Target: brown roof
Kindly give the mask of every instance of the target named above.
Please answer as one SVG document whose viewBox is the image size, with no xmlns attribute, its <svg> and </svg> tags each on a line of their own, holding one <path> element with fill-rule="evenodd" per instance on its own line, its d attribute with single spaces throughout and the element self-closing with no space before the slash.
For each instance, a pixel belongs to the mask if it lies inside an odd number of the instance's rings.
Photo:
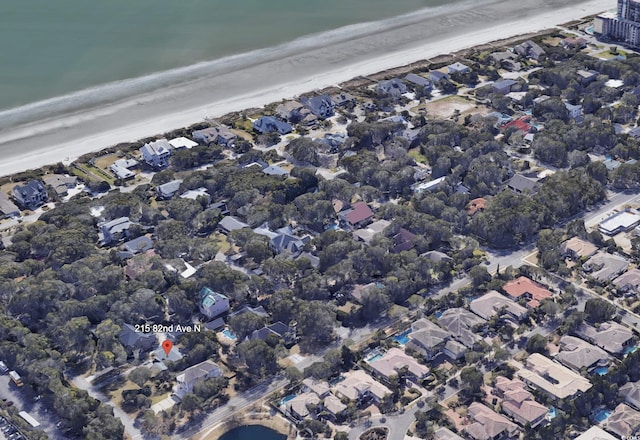
<svg viewBox="0 0 640 440">
<path fill-rule="evenodd" d="M 510 281 L 504 285 L 503 290 L 513 298 L 517 300 L 524 297 L 529 299 L 528 305 L 533 308 L 537 307 L 543 299 L 552 298 L 552 293 L 526 277 L 522 276 L 518 278 Z"/>
<path fill-rule="evenodd" d="M 564 242 L 561 246 L 561 250 L 565 253 L 569 251 L 574 254 L 578 257 L 589 257 L 593 255 L 597 252 L 597 247 L 592 243 L 582 239 L 578 237 L 574 237 Z"/>
<path fill-rule="evenodd" d="M 471 200 L 467 205 L 467 214 L 470 215 L 474 215 L 476 212 L 484 210 L 486 206 L 486 199 L 484 198 L 478 198 Z"/>
<path fill-rule="evenodd" d="M 606 421 L 604 428 L 609 431 L 623 438 L 630 438 L 640 427 L 640 413 L 623 403 L 620 403 Z"/>
<path fill-rule="evenodd" d="M 351 224 L 356 224 L 369 218 L 373 216 L 373 212 L 366 203 L 362 202 L 356 202 L 353 206 L 350 212 L 345 215 L 345 219 Z"/>
<path fill-rule="evenodd" d="M 474 419 L 475 422 L 465 428 L 470 437 L 476 440 L 490 440 L 495 438 L 502 433 L 505 437 L 509 437 L 517 432 L 517 426 L 505 417 L 495 412 L 482 404 L 474 401 L 468 408 L 469 415 Z"/>
</svg>

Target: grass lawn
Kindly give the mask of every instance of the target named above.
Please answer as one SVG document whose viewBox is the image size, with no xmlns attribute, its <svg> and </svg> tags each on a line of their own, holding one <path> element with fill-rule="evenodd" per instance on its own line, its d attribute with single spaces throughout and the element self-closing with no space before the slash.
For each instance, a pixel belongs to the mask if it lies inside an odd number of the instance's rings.
<svg viewBox="0 0 640 440">
<path fill-rule="evenodd" d="M 408 151 L 408 155 L 413 158 L 416 162 L 428 164 L 428 161 L 426 157 L 420 153 L 420 148 L 416 147 Z"/>
<path fill-rule="evenodd" d="M 226 236 L 218 232 L 215 232 L 209 236 L 209 240 L 218 245 L 219 247 L 219 252 L 223 253 L 227 253 L 231 247 L 230 243 L 228 241 Z"/>
<path fill-rule="evenodd" d="M 95 160 L 95 166 L 103 170 L 108 170 L 109 166 L 113 164 L 115 161 L 119 159 L 119 157 L 115 154 L 109 154 L 100 157 Z"/>
<path fill-rule="evenodd" d="M 120 408 L 123 400 L 122 396 L 122 392 L 126 390 L 135 390 L 140 388 L 136 384 L 128 380 L 124 384 L 115 390 L 110 392 L 109 397 L 112 402 Z"/>
</svg>

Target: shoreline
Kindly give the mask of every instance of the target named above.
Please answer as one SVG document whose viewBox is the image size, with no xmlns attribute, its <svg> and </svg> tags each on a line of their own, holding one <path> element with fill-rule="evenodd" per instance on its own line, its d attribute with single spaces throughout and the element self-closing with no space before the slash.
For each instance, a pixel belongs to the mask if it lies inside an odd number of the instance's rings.
<svg viewBox="0 0 640 440">
<path fill-rule="evenodd" d="M 287 440 L 295 440 L 297 436 L 297 432 L 295 428 L 292 424 L 279 414 L 272 416 L 260 413 L 255 415 L 243 415 L 232 424 L 228 422 L 223 422 L 217 425 L 203 433 L 198 433 L 196 437 L 200 440 L 217 440 L 231 430 L 244 426 L 263 426 L 281 434 L 287 436 Z"/>
<path fill-rule="evenodd" d="M 62 161 L 68 162 L 84 154 L 101 150 L 123 142 L 132 142 L 200 122 L 207 118 L 222 116 L 231 112 L 261 106 L 307 92 L 343 83 L 363 75 L 370 75 L 491 42 L 552 28 L 560 24 L 601 12 L 615 6 L 611 0 L 568 1 L 564 0 L 547 0 L 536 6 L 526 5 L 524 1 L 497 1 L 421 20 L 416 23 L 346 40 L 335 44 L 323 45 L 311 50 L 251 65 L 215 76 L 196 79 L 114 103 L 70 114 L 55 115 L 44 121 L 0 130 L 0 144 L 3 160 L 0 164 L 0 177 Z"/>
</svg>

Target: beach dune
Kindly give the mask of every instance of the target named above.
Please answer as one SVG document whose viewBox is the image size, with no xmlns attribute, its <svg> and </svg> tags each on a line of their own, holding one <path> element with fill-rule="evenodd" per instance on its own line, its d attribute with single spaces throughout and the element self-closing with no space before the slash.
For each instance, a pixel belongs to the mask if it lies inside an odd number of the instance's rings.
<svg viewBox="0 0 640 440">
<path fill-rule="evenodd" d="M 526 0 L 491 1 L 472 0 L 461 3 L 425 10 L 381 22 L 353 26 L 301 39 L 283 46 L 241 55 L 214 62 L 201 64 L 106 86 L 0 113 L 0 177 L 73 158 L 120 143 L 155 135 L 234 111 L 260 106 L 316 89 L 338 84 L 360 75 L 366 75 L 503 38 L 540 30 L 615 7 L 614 0 L 545 0 L 533 2 Z"/>
</svg>

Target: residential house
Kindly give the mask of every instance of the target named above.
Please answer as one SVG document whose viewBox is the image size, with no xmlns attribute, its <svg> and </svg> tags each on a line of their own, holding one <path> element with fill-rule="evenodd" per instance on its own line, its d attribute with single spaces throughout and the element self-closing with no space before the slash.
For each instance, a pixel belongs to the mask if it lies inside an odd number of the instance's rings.
<svg viewBox="0 0 640 440">
<path fill-rule="evenodd" d="M 213 144 L 222 145 L 229 147 L 233 146 L 237 138 L 236 134 L 228 128 L 220 125 L 210 127 L 200 130 L 192 131 L 192 137 L 197 141 L 205 145 L 209 145 Z"/>
<path fill-rule="evenodd" d="M 524 176 L 520 174 L 515 174 L 507 183 L 508 188 L 517 193 L 533 192 L 537 186 L 537 182 Z"/>
<path fill-rule="evenodd" d="M 316 394 L 319 398 L 323 399 L 330 395 L 330 389 L 325 381 L 318 381 L 314 379 L 310 378 L 305 378 L 302 382 L 302 392 L 312 392 Z"/>
<path fill-rule="evenodd" d="M 397 78 L 392 78 L 394 79 L 379 81 L 376 87 L 376 90 L 379 95 L 393 97 L 398 98 L 403 94 L 407 92 L 407 87 L 401 79 Z"/>
<path fill-rule="evenodd" d="M 472 348 L 476 342 L 480 340 L 480 336 L 474 332 L 474 327 L 484 325 L 486 321 L 465 309 L 461 308 L 452 308 L 445 311 L 438 319 L 439 325 L 446 330 L 458 341 L 468 348 Z"/>
<path fill-rule="evenodd" d="M 398 253 L 412 249 L 415 245 L 416 240 L 417 236 L 404 228 L 400 228 L 397 234 L 393 236 L 393 246 L 391 251 L 394 253 Z"/>
<path fill-rule="evenodd" d="M 358 402 L 362 402 L 371 398 L 375 403 L 379 403 L 393 393 L 387 387 L 374 379 L 362 370 L 354 370 L 344 373 L 344 379 L 336 384 L 332 388 L 332 394 L 341 399 L 345 398 L 351 401 Z"/>
<path fill-rule="evenodd" d="M 640 271 L 638 268 L 629 270 L 613 280 L 612 283 L 616 288 L 618 292 L 626 293 L 629 295 L 637 295 L 640 289 Z"/>
<path fill-rule="evenodd" d="M 278 176 L 288 176 L 289 172 L 279 166 L 275 165 L 271 165 L 262 169 L 262 172 L 267 175 Z"/>
<path fill-rule="evenodd" d="M 411 189 L 415 192 L 419 194 L 425 191 L 433 191 L 439 189 L 446 181 L 446 176 L 442 176 L 427 182 L 422 182 L 411 185 Z"/>
<path fill-rule="evenodd" d="M 576 329 L 575 334 L 584 339 L 612 354 L 619 355 L 623 353 L 634 346 L 634 334 L 630 329 L 614 321 L 610 321 L 602 323 L 596 327 L 583 323 Z"/>
<path fill-rule="evenodd" d="M 509 379 L 502 376 L 497 376 L 494 390 L 502 400 L 501 407 L 503 412 L 509 416 L 515 421 L 522 426 L 530 425 L 533 429 L 544 421 L 548 412 L 547 407 L 538 403 L 530 392 L 526 390 L 526 384 L 518 379 Z"/>
<path fill-rule="evenodd" d="M 185 137 L 178 137 L 171 139 L 168 141 L 172 148 L 175 150 L 190 149 L 198 145 L 198 143 L 192 140 Z"/>
<path fill-rule="evenodd" d="M 582 49 L 586 47 L 587 45 L 587 41 L 583 38 L 579 38 L 569 37 L 561 40 L 559 44 L 562 47 L 566 49 Z"/>
<path fill-rule="evenodd" d="M 356 238 L 362 241 L 367 244 L 370 244 L 374 237 L 383 232 L 391 223 L 390 221 L 386 220 L 378 220 L 361 229 L 354 231 L 353 234 Z"/>
<path fill-rule="evenodd" d="M 207 360 L 188 368 L 176 377 L 177 383 L 176 387 L 174 388 L 174 392 L 180 399 L 188 393 L 193 392 L 193 386 L 198 379 L 218 378 L 222 376 L 222 371 L 217 364 L 210 360 Z"/>
<path fill-rule="evenodd" d="M 417 383 L 427 377 L 429 373 L 429 369 L 425 366 L 419 363 L 412 357 L 404 353 L 404 351 L 398 348 L 391 348 L 378 359 L 374 361 L 370 361 L 369 364 L 375 377 L 377 377 L 388 383 L 392 377 L 397 376 L 400 370 L 405 369 L 406 371 L 405 375 L 415 383 Z"/>
<path fill-rule="evenodd" d="M 576 73 L 578 81 L 581 85 L 585 86 L 589 84 L 595 80 L 599 74 L 599 72 L 592 70 L 588 70 L 580 69 L 576 71 Z"/>
<path fill-rule="evenodd" d="M 579 120 L 581 118 L 582 114 L 582 105 L 574 105 L 567 102 L 565 102 L 565 106 L 567 109 L 571 118 L 575 120 Z"/>
<path fill-rule="evenodd" d="M 20 216 L 20 210 L 9 198 L 5 193 L 0 192 L 0 218 L 12 217 L 16 217 Z"/>
<path fill-rule="evenodd" d="M 470 68 L 466 65 L 459 62 L 454 63 L 447 66 L 447 71 L 449 75 L 457 73 L 462 73 L 460 74 L 468 73 L 470 72 Z"/>
<path fill-rule="evenodd" d="M 340 92 L 340 93 L 332 95 L 331 96 L 332 101 L 334 102 L 335 106 L 342 107 L 346 107 L 350 105 L 356 104 L 356 100 L 353 96 L 346 92 Z"/>
<path fill-rule="evenodd" d="M 585 392 L 590 389 L 592 385 L 589 380 L 561 365 L 538 353 L 534 353 L 529 356 L 525 362 L 525 366 L 517 372 L 517 376 L 530 386 L 543 392 L 556 400 L 573 398 Z"/>
<path fill-rule="evenodd" d="M 599 366 L 605 366 L 609 363 L 610 357 L 605 351 L 576 337 L 565 335 L 560 340 L 560 352 L 555 356 L 561 363 L 574 370 L 579 372 L 583 369 L 590 370 Z"/>
<path fill-rule="evenodd" d="M 615 409 L 606 420 L 603 424 L 604 429 L 624 439 L 631 438 L 639 432 L 640 428 L 640 412 L 621 402 Z"/>
<path fill-rule="evenodd" d="M 538 44 L 531 40 L 528 40 L 514 47 L 514 51 L 523 57 L 527 57 L 536 60 L 540 59 L 546 53 Z"/>
<path fill-rule="evenodd" d="M 153 265 L 153 261 L 150 260 L 155 256 L 155 252 L 152 248 L 142 254 L 134 256 L 127 260 L 124 272 L 127 277 L 131 279 L 137 279 L 138 277 L 152 269 Z"/>
<path fill-rule="evenodd" d="M 470 310 L 485 320 L 489 320 L 494 316 L 498 314 L 510 318 L 515 324 L 520 322 L 528 315 L 528 310 L 517 303 L 507 298 L 503 295 L 496 291 L 492 290 L 482 296 L 471 301 L 469 305 Z"/>
<path fill-rule="evenodd" d="M 463 438 L 459 436 L 447 428 L 443 427 L 441 427 L 436 429 L 433 435 L 433 440 L 463 440 Z"/>
<path fill-rule="evenodd" d="M 144 161 L 153 168 L 162 168 L 168 166 L 168 160 L 171 154 L 172 147 L 166 139 L 159 139 L 159 140 L 145 144 L 140 150 Z"/>
<path fill-rule="evenodd" d="M 572 237 L 572 238 L 562 243 L 560 247 L 562 254 L 565 258 L 577 259 L 584 258 L 588 258 L 595 254 L 598 248 L 590 242 L 582 239 L 578 237 Z"/>
<path fill-rule="evenodd" d="M 446 263 L 454 261 L 453 260 L 453 259 L 445 253 L 438 251 L 429 251 L 420 255 L 420 257 L 423 257 L 431 261 L 436 262 L 442 262 Z"/>
<path fill-rule="evenodd" d="M 42 177 L 45 184 L 53 189 L 59 197 L 63 197 L 68 194 L 68 190 L 76 187 L 77 183 L 77 176 L 68 176 L 57 174 L 49 174 Z"/>
<path fill-rule="evenodd" d="M 640 381 L 632 382 L 630 381 L 625 384 L 619 388 L 619 395 L 624 398 L 624 402 L 636 409 L 640 409 Z"/>
<path fill-rule="evenodd" d="M 424 356 L 426 360 L 430 360 L 436 357 L 443 349 L 446 343 L 450 340 L 451 336 L 448 332 L 429 320 L 422 318 L 415 321 L 411 327 L 411 333 L 408 334 L 409 340 L 406 345 L 406 348 L 414 351 Z"/>
<path fill-rule="evenodd" d="M 495 52 L 489 55 L 492 61 L 500 68 L 510 71 L 517 71 L 521 70 L 522 66 L 520 62 L 518 62 L 518 56 L 515 52 L 507 51 L 502 52 Z"/>
<path fill-rule="evenodd" d="M 131 179 L 135 177 L 135 173 L 130 170 L 136 168 L 139 164 L 138 160 L 132 159 L 119 159 L 114 162 L 109 168 L 114 175 L 117 179 L 126 180 Z"/>
<path fill-rule="evenodd" d="M 606 283 L 612 280 L 627 270 L 629 263 L 625 258 L 615 255 L 599 251 L 588 260 L 582 266 L 583 271 L 590 274 L 592 278 L 600 283 Z"/>
<path fill-rule="evenodd" d="M 445 73 L 440 71 L 435 70 L 430 72 L 429 73 L 429 79 L 435 84 L 437 84 L 444 80 L 449 80 L 449 76 Z"/>
<path fill-rule="evenodd" d="M 308 416 L 313 410 L 314 412 L 316 408 L 321 402 L 317 395 L 314 393 L 302 393 L 290 400 L 286 403 L 287 409 L 291 415 L 299 420 L 302 420 Z"/>
<path fill-rule="evenodd" d="M 512 91 L 514 87 L 519 83 L 512 79 L 501 79 L 494 82 L 492 86 L 493 92 L 495 93 L 504 95 Z"/>
<path fill-rule="evenodd" d="M 330 97 L 326 94 L 324 94 L 319 96 L 315 96 L 311 98 L 307 98 L 305 97 L 301 98 L 301 102 L 312 114 L 318 118 L 322 119 L 326 119 L 334 115 L 334 103 Z"/>
<path fill-rule="evenodd" d="M 293 100 L 289 100 L 291 101 L 286 101 L 280 104 L 276 107 L 275 112 L 278 117 L 283 120 L 294 124 L 298 122 L 302 119 L 301 110 L 305 107 L 300 102 Z"/>
<path fill-rule="evenodd" d="M 467 205 L 466 209 L 468 215 L 472 216 L 476 214 L 478 212 L 484 211 L 486 207 L 486 199 L 481 197 L 481 198 L 472 199 Z"/>
<path fill-rule="evenodd" d="M 159 185 L 156 189 L 159 198 L 164 199 L 171 199 L 179 189 L 184 180 L 178 179 Z"/>
<path fill-rule="evenodd" d="M 611 236 L 616 235 L 621 232 L 628 232 L 639 224 L 640 224 L 640 215 L 635 211 L 629 210 L 625 210 L 616 213 L 599 223 L 599 230 L 604 234 Z"/>
<path fill-rule="evenodd" d="M 138 332 L 133 325 L 124 323 L 122 329 L 118 337 L 123 346 L 129 350 L 134 351 L 138 350 L 142 352 L 149 351 L 157 346 L 158 342 L 154 334 Z"/>
<path fill-rule="evenodd" d="M 593 426 L 573 440 L 620 440 L 613 436 L 597 426 Z"/>
<path fill-rule="evenodd" d="M 245 305 L 240 308 L 229 314 L 229 318 L 242 315 L 248 313 L 250 313 L 260 318 L 269 319 L 269 313 L 265 310 L 263 306 L 252 307 L 247 305 Z"/>
<path fill-rule="evenodd" d="M 527 301 L 527 306 L 531 308 L 535 308 L 539 306 L 542 301 L 549 298 L 552 298 L 552 293 L 548 290 L 539 285 L 527 277 L 522 276 L 510 281 L 503 286 L 503 290 L 515 301 L 523 300 Z"/>
<path fill-rule="evenodd" d="M 370 223 L 373 218 L 373 212 L 365 202 L 358 202 L 353 204 L 351 208 L 341 211 L 339 215 L 340 220 L 350 227 L 353 228 L 361 228 Z"/>
<path fill-rule="evenodd" d="M 261 134 L 272 133 L 277 133 L 283 135 L 290 133 L 293 129 L 291 125 L 283 121 L 279 120 L 272 116 L 262 116 L 253 123 L 253 130 Z"/>
<path fill-rule="evenodd" d="M 407 82 L 413 84 L 416 88 L 420 88 L 425 91 L 430 91 L 433 87 L 433 83 L 429 80 L 419 75 L 412 73 L 410 73 L 403 79 Z"/>
<path fill-rule="evenodd" d="M 235 230 L 249 227 L 249 225 L 241 221 L 237 217 L 231 216 L 225 216 L 219 221 L 218 226 L 225 235 Z"/>
<path fill-rule="evenodd" d="M 289 253 L 296 254 L 302 251 L 305 246 L 309 241 L 310 237 L 308 236 L 302 238 L 286 233 L 281 233 L 272 238 L 269 243 L 270 247 L 275 253 L 279 254 L 283 252 L 288 251 Z"/>
<path fill-rule="evenodd" d="M 180 199 L 187 199 L 196 201 L 200 198 L 203 198 L 206 202 L 207 206 L 210 202 L 211 198 L 207 188 L 203 187 L 200 187 L 195 189 L 185 191 L 184 193 L 180 195 Z"/>
<path fill-rule="evenodd" d="M 100 243 L 105 244 L 109 244 L 120 241 L 126 237 L 130 226 L 132 224 L 128 217 L 122 217 L 108 221 L 104 221 L 97 224 L 98 228 L 98 234 Z"/>
<path fill-rule="evenodd" d="M 344 416 L 347 406 L 341 402 L 341 400 L 335 396 L 329 394 L 324 400 L 322 405 L 325 411 L 329 413 L 333 420 L 340 419 Z"/>
<path fill-rule="evenodd" d="M 464 427 L 464 431 L 472 440 L 490 440 L 512 438 L 517 438 L 518 429 L 517 425 L 512 422 L 505 417 L 495 412 L 486 406 L 478 402 L 472 402 L 468 408 L 468 415 L 474 422 Z"/>
<path fill-rule="evenodd" d="M 248 337 L 249 340 L 255 340 L 257 339 L 265 341 L 270 337 L 274 338 L 279 341 L 282 341 L 285 346 L 290 346 L 294 344 L 296 340 L 296 332 L 295 328 L 289 326 L 279 321 L 275 323 L 253 331 Z"/>
<path fill-rule="evenodd" d="M 153 248 L 153 242 L 149 237 L 145 236 L 141 236 L 129 241 L 128 241 L 123 244 L 125 258 L 145 252 Z"/>
<path fill-rule="evenodd" d="M 199 311 L 208 318 L 213 319 L 227 312 L 230 308 L 228 297 L 212 290 L 204 286 L 199 293 Z"/>
<path fill-rule="evenodd" d="M 32 210 L 37 208 L 47 201 L 48 196 L 44 186 L 39 180 L 32 180 L 24 185 L 16 185 L 13 189 L 13 195 L 18 204 L 23 208 L 32 209 Z"/>
</svg>

